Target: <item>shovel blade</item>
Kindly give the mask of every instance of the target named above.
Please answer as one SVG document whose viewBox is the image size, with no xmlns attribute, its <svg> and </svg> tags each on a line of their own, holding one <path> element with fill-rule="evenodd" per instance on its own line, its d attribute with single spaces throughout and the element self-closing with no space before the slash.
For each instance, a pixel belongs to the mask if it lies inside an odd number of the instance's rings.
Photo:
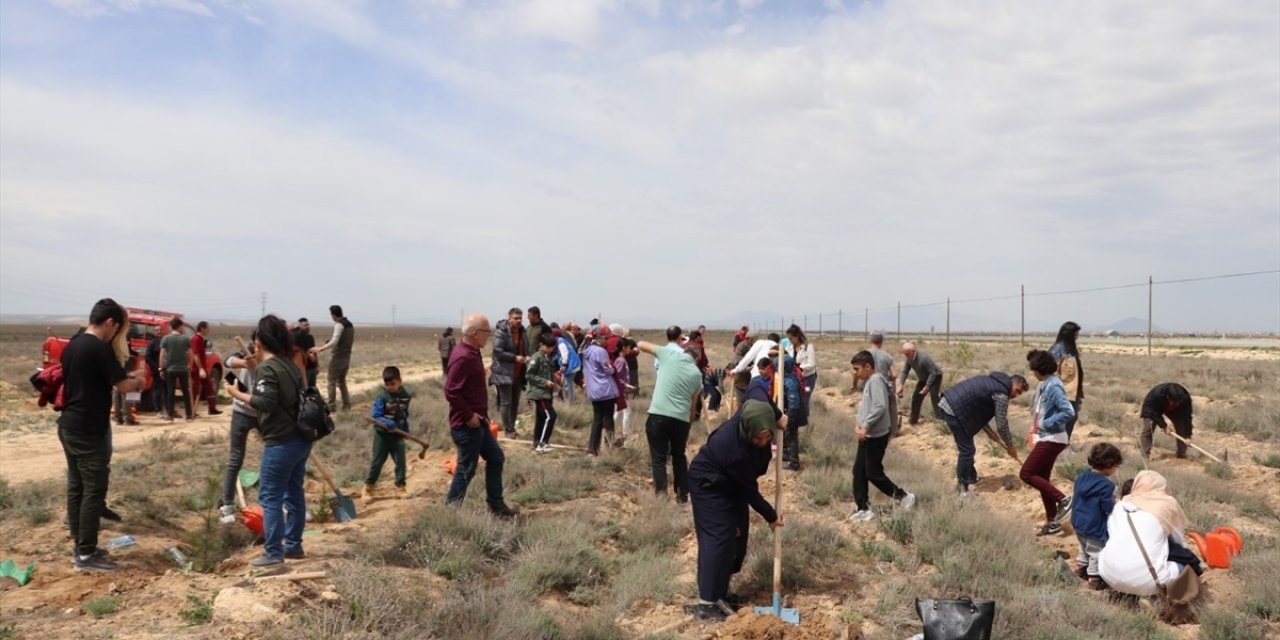
<svg viewBox="0 0 1280 640">
<path fill-rule="evenodd" d="M 756 607 L 755 612 L 760 615 L 773 615 L 790 624 L 798 625 L 800 621 L 798 610 L 793 608 L 783 608 L 781 605 L 781 595 L 778 593 L 773 593 L 773 605 L 768 607 Z"/>
<path fill-rule="evenodd" d="M 354 502 L 351 497 L 340 494 L 337 494 L 330 498 L 330 506 L 335 519 L 340 523 L 348 522 L 356 516 L 356 510 Z"/>
</svg>

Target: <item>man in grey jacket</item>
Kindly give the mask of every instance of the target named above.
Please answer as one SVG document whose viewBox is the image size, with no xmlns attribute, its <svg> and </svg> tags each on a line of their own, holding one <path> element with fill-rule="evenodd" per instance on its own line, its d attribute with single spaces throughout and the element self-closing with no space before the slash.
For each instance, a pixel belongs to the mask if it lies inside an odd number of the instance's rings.
<svg viewBox="0 0 1280 640">
<path fill-rule="evenodd" d="M 496 387 L 500 421 L 506 435 L 513 438 L 517 437 L 516 420 L 520 406 L 520 397 L 525 381 L 525 365 L 527 358 L 527 337 L 523 325 L 523 311 L 518 307 L 509 309 L 507 318 L 496 323 L 494 330 L 490 384 Z"/>
<path fill-rule="evenodd" d="M 926 395 L 930 397 L 935 418 L 940 419 L 939 408 L 943 372 L 928 353 L 918 351 L 912 342 L 904 342 L 901 349 L 905 359 L 903 369 L 896 386 L 896 396 L 900 398 L 904 394 L 905 382 L 913 369 L 916 373 L 917 384 L 911 398 L 911 407 L 909 421 L 910 426 L 918 424 L 923 400 Z"/>
<path fill-rule="evenodd" d="M 870 348 L 868 352 L 873 356 L 876 372 L 882 376 L 891 387 L 900 380 L 893 366 L 893 357 L 883 349 L 884 336 L 880 333 L 874 333 L 869 337 Z M 898 412 L 897 395 L 890 393 L 888 400 L 888 409 L 891 422 L 891 435 L 896 438 L 900 429 L 900 418 Z"/>
<path fill-rule="evenodd" d="M 857 510 L 848 518 L 852 522 L 869 522 L 877 516 L 869 507 L 869 484 L 873 484 L 883 493 L 894 499 L 902 509 L 910 509 L 915 501 L 915 496 L 894 484 L 885 473 L 883 461 L 891 436 L 892 420 L 889 411 L 891 404 L 890 382 L 876 368 L 875 356 L 870 351 L 864 350 L 855 355 L 851 361 L 854 378 L 863 383 L 862 398 L 860 402 L 854 431 L 858 441 L 853 470 L 853 489 Z"/>
</svg>

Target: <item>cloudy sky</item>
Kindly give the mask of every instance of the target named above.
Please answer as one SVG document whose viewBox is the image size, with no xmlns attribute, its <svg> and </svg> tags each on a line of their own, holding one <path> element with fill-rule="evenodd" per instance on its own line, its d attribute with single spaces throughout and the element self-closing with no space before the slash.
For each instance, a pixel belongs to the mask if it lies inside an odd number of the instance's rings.
<svg viewBox="0 0 1280 640">
<path fill-rule="evenodd" d="M 790 318 L 845 309 L 846 325 L 861 326 L 865 308 L 999 297 L 1145 282 L 1280 269 L 1280 2 L 1147 2 L 684 0 L 6 0 L 0 7 L 0 313 L 84 313 L 100 295 L 212 318 L 256 318 L 264 290 L 270 311 L 321 318 L 335 301 L 357 322 L 409 321 L 456 322 L 460 308 L 499 314 L 509 306 L 539 304 L 549 318 L 728 323 L 754 311 Z M 1156 287 L 1155 324 L 1170 329 L 1280 330 L 1280 274 Z M 1088 327 L 1146 315 L 1145 288 L 1027 298 L 1027 325 L 1041 329 L 1073 318 Z M 971 325 L 1017 326 L 1018 300 L 959 303 L 952 313 Z M 905 328 L 940 327 L 943 306 L 904 310 Z M 872 325 L 892 326 L 895 312 L 873 312 Z"/>
</svg>

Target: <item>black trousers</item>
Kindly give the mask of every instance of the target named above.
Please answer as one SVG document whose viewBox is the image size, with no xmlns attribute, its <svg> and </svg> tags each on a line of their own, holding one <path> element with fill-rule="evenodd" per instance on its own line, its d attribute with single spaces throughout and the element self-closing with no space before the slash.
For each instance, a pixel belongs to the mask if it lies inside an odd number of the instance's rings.
<svg viewBox="0 0 1280 640">
<path fill-rule="evenodd" d="M 689 492 L 687 474 L 688 464 L 686 450 L 691 424 L 666 416 L 649 414 L 646 423 L 646 432 L 650 453 L 654 492 L 659 495 L 665 495 L 667 487 L 666 463 L 669 457 L 673 468 L 673 478 L 677 500 L 681 502 L 686 501 Z"/>
<path fill-rule="evenodd" d="M 692 509 L 698 547 L 697 554 L 697 578 L 699 598 L 710 603 L 724 598 L 728 594 L 732 575 L 740 571 L 747 554 L 749 535 L 749 511 L 746 503 L 729 497 L 713 489 L 705 488 L 695 481 L 691 487 Z"/>
<path fill-rule="evenodd" d="M 869 506 L 869 484 L 876 486 L 880 491 L 896 500 L 906 496 L 906 492 L 892 482 L 884 472 L 883 461 L 891 436 L 887 435 L 859 441 L 853 468 L 853 491 L 858 510 L 866 510 Z"/>
<path fill-rule="evenodd" d="M 592 455 L 598 455 L 602 439 L 607 431 L 607 436 L 611 439 L 614 433 L 614 412 L 616 400 L 611 398 L 603 400 L 592 401 L 593 416 L 588 445 L 588 453 Z"/>
<path fill-rule="evenodd" d="M 533 432 L 533 446 L 548 444 L 554 428 L 557 416 L 552 399 L 535 400 L 535 424 Z"/>
<path fill-rule="evenodd" d="M 193 411 L 189 372 L 183 371 L 179 372 L 167 371 L 165 383 L 166 385 L 167 417 L 174 418 L 175 391 L 180 388 L 183 394 L 183 400 L 185 411 L 185 417 L 193 417 Z"/>
<path fill-rule="evenodd" d="M 67 517 L 71 536 L 75 543 L 75 553 L 84 556 L 94 553 L 97 549 L 101 516 L 108 488 L 111 444 L 108 436 L 95 437 L 59 427 L 58 434 L 67 463 Z"/>
<path fill-rule="evenodd" d="M 927 383 L 927 378 L 917 382 L 914 392 L 911 397 L 911 407 L 910 411 L 909 424 L 914 425 L 918 424 L 924 398 L 921 394 Z M 928 394 L 930 398 L 933 410 L 933 416 L 940 419 L 940 412 L 939 405 L 942 382 L 941 376 L 936 384 L 930 388 Z"/>
</svg>

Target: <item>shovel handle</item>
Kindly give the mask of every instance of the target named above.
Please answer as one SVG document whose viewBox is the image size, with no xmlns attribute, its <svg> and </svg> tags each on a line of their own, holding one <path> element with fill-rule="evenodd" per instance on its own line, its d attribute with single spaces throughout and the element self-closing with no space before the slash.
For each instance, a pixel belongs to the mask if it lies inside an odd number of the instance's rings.
<svg viewBox="0 0 1280 640">
<path fill-rule="evenodd" d="M 379 421 L 371 417 L 367 417 L 368 421 L 377 428 L 385 432 L 398 436 L 415 443 L 422 447 L 418 455 L 418 459 L 424 459 L 426 452 L 429 447 L 428 443 L 408 432 L 402 431 L 398 429 L 390 429 Z"/>
<path fill-rule="evenodd" d="M 335 495 L 342 495 L 328 469 L 313 452 L 309 456 L 311 462 L 313 463 L 323 479 Z"/>
<path fill-rule="evenodd" d="M 243 488 L 237 473 L 236 482 L 236 494 L 238 502 L 238 506 L 243 510 L 246 506 L 246 502 L 244 494 Z"/>
<path fill-rule="evenodd" d="M 1166 430 L 1167 433 L 1179 441 L 1195 449 L 1204 455 L 1219 463 L 1224 463 L 1221 459 L 1189 441 L 1173 431 Z"/>
</svg>

